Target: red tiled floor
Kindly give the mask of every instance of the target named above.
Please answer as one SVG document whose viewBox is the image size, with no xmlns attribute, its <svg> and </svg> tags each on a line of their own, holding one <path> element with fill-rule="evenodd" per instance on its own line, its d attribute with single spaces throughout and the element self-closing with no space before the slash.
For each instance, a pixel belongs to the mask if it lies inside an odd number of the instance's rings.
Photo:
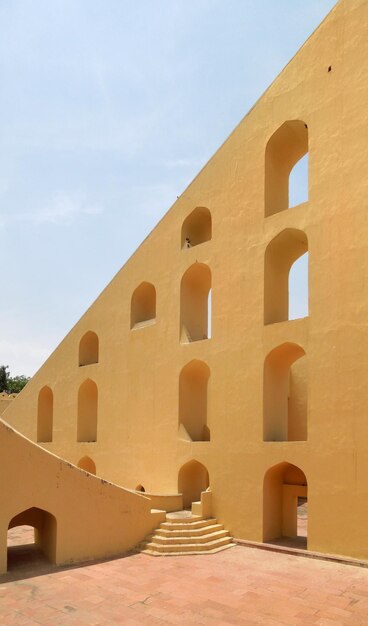
<svg viewBox="0 0 368 626">
<path fill-rule="evenodd" d="M 357 625 L 366 626 L 368 622 L 368 569 L 237 546 L 214 555 L 153 558 L 142 554 L 135 554 L 108 562 L 92 563 L 83 567 L 65 569 L 49 566 L 39 557 L 26 564 L 27 550 L 22 555 L 23 560 L 13 560 L 8 574 L 0 577 L 0 626 L 101 626 L 120 624 L 135 626 L 174 624 L 183 625 L 257 625 L 268 626 L 287 625 L 316 625 L 320 626 Z M 15 528 L 12 543 L 21 542 L 27 532 Z"/>
</svg>

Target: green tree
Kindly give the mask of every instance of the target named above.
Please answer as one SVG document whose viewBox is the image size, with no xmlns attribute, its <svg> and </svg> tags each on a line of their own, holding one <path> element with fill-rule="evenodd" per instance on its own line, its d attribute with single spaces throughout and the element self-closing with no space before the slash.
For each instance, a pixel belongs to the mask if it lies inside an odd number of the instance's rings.
<svg viewBox="0 0 368 626">
<path fill-rule="evenodd" d="M 0 392 L 3 392 L 9 390 L 7 389 L 9 376 L 8 366 L 1 365 L 0 368 Z"/>
<path fill-rule="evenodd" d="M 23 375 L 13 377 L 9 377 L 8 382 L 8 387 L 7 389 L 8 393 L 19 393 L 25 386 L 30 379 L 30 378 Z"/>
<path fill-rule="evenodd" d="M 24 387 L 31 378 L 22 375 L 11 377 L 8 366 L 0 365 L 0 393 L 5 391 L 7 393 L 19 393 Z"/>
</svg>

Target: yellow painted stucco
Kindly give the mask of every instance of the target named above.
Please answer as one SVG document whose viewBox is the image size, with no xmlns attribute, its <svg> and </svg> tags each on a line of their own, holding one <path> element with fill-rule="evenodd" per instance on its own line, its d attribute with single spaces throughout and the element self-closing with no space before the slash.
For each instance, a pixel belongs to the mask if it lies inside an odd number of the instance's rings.
<svg viewBox="0 0 368 626">
<path fill-rule="evenodd" d="M 368 331 L 368 238 L 368 4 L 366 0 L 341 0 L 323 22 L 68 335 L 5 413 L 3 418 L 32 441 L 76 465 L 87 457 L 93 461 L 98 476 L 129 489 L 142 488 L 159 496 L 175 495 L 182 485 L 184 501 L 194 499 L 211 484 L 213 513 L 235 537 L 256 541 L 268 540 L 284 532 L 293 534 L 292 504 L 297 496 L 309 495 L 308 548 L 322 552 L 368 559 Z M 309 317 L 288 321 L 288 272 L 294 260 L 309 250 Z M 295 162 L 309 152 L 309 201 L 288 209 L 288 175 Z M 210 292 L 212 301 L 211 338 L 209 334 L 207 299 Z M 46 492 L 41 506 L 57 517 L 60 511 L 48 505 Z M 73 489 L 78 494 L 84 479 L 81 472 Z M 0 519 L 3 532 L 8 519 L 1 510 Z M 84 548 L 83 556 L 98 552 Z M 50 499 L 56 498 L 50 481 Z"/>
</svg>

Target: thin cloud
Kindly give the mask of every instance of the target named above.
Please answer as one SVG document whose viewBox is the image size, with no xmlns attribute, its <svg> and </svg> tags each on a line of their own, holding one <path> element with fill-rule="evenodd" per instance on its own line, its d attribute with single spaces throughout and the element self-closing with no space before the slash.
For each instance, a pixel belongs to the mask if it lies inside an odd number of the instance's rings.
<svg viewBox="0 0 368 626">
<path fill-rule="evenodd" d="M 20 222 L 30 222 L 40 224 L 52 224 L 56 225 L 65 224 L 71 224 L 77 219 L 82 216 L 93 216 L 100 215 L 103 211 L 101 207 L 96 205 L 85 205 L 68 196 L 61 196 L 54 199 L 47 207 L 37 210 L 33 210 L 0 217 L 0 225 L 4 225 L 7 222 L 13 221 Z"/>
</svg>

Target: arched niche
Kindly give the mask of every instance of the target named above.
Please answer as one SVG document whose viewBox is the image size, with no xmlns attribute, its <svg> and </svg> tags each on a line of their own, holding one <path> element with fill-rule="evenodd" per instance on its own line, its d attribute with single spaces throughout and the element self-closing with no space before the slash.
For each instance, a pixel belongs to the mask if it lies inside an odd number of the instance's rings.
<svg viewBox="0 0 368 626">
<path fill-rule="evenodd" d="M 263 491 L 263 541 L 268 542 L 280 539 L 284 537 L 293 538 L 298 538 L 298 499 L 306 500 L 308 496 L 308 489 L 306 476 L 300 468 L 288 462 L 282 462 L 268 469 L 264 476 Z M 306 533 L 300 533 L 301 537 L 305 539 L 305 545 L 300 547 L 307 547 L 306 542 Z"/>
<path fill-rule="evenodd" d="M 87 472 L 91 474 L 96 475 L 96 466 L 94 461 L 88 456 L 84 456 L 78 461 L 77 466 Z"/>
<path fill-rule="evenodd" d="M 308 152 L 308 128 L 304 121 L 297 120 L 290 120 L 281 125 L 272 136 L 267 143 L 265 154 L 265 215 L 266 217 L 287 209 L 290 207 L 289 198 L 289 183 L 290 175 L 294 167 Z"/>
<path fill-rule="evenodd" d="M 183 495 L 183 505 L 186 510 L 191 507 L 192 502 L 200 501 L 202 491 L 206 491 L 209 486 L 209 476 L 207 468 L 201 463 L 196 460 L 191 460 L 183 465 L 179 470 L 178 479 L 178 492 Z"/>
<path fill-rule="evenodd" d="M 135 489 L 135 490 L 140 492 L 145 493 L 146 490 L 145 489 L 143 485 L 142 484 L 138 484 Z"/>
<path fill-rule="evenodd" d="M 300 230 L 289 228 L 284 230 L 271 240 L 266 249 L 264 263 L 264 323 L 269 324 L 289 320 L 289 276 L 290 270 L 296 260 L 303 255 L 308 252 L 308 242 L 306 234 Z"/>
<path fill-rule="evenodd" d="M 180 339 L 182 343 L 188 343 L 209 338 L 209 321 L 208 317 L 209 307 L 209 293 L 211 289 L 211 272 L 208 266 L 202 263 L 195 263 L 187 269 L 182 278 L 181 282 L 180 305 Z"/>
<path fill-rule="evenodd" d="M 33 564 L 37 556 L 37 552 L 42 553 L 50 563 L 56 563 L 57 522 L 56 519 L 52 514 L 45 510 L 35 507 L 31 507 L 14 516 L 10 521 L 8 527 L 9 531 L 18 527 L 34 527 L 34 542 L 29 543 L 29 533 L 27 533 L 27 546 L 18 542 L 18 546 L 14 545 L 14 542 L 9 541 L 10 531 L 8 534 L 8 569 L 16 569 L 17 561 L 17 550 L 19 545 L 22 545 L 22 565 L 26 559 Z"/>
<path fill-rule="evenodd" d="M 154 322 L 156 318 L 156 291 L 153 284 L 147 282 L 143 282 L 134 290 L 131 300 L 131 328 L 137 328 Z"/>
<path fill-rule="evenodd" d="M 88 379 L 83 382 L 78 391 L 78 412 L 77 435 L 77 442 L 95 442 L 97 439 L 97 416 L 98 394 L 97 385 L 92 380 Z"/>
<path fill-rule="evenodd" d="M 44 386 L 40 391 L 38 397 L 37 420 L 37 442 L 43 443 L 52 442 L 53 432 L 53 392 L 49 386 Z"/>
<path fill-rule="evenodd" d="M 198 360 L 193 360 L 181 369 L 179 380 L 179 437 L 191 441 L 210 441 L 210 432 L 207 424 L 208 386 L 210 375 L 210 370 L 205 362 Z"/>
<path fill-rule="evenodd" d="M 92 331 L 87 331 L 83 336 L 80 341 L 79 348 L 79 366 L 86 366 L 84 365 L 94 364 L 99 362 L 99 341 L 98 337 L 96 333 Z"/>
<path fill-rule="evenodd" d="M 264 441 L 307 441 L 307 419 L 308 401 L 307 382 L 308 378 L 307 365 L 307 358 L 304 350 L 297 344 L 287 342 L 273 349 L 266 358 L 264 364 L 264 391 L 263 414 L 263 435 Z"/>
<path fill-rule="evenodd" d="M 212 220 L 210 211 L 204 207 L 197 207 L 191 212 L 183 222 L 181 234 L 181 244 L 182 248 L 190 248 L 211 240 L 212 234 Z"/>
</svg>

